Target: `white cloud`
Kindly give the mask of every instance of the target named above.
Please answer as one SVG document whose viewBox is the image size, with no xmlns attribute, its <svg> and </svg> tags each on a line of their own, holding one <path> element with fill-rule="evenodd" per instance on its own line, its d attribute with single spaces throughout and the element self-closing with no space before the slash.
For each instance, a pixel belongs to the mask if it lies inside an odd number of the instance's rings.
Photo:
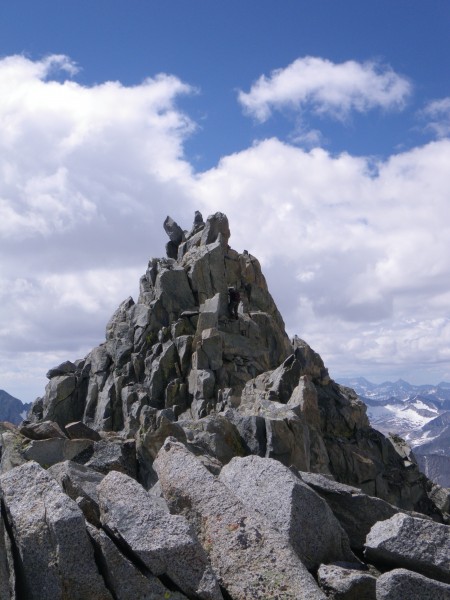
<svg viewBox="0 0 450 600">
<path fill-rule="evenodd" d="M 445 137 L 450 135 L 450 96 L 439 100 L 435 100 L 427 104 L 421 114 L 422 117 L 428 120 L 427 128 L 435 134 L 439 138 Z"/>
<path fill-rule="evenodd" d="M 168 212 L 191 219 L 195 208 L 190 202 L 188 192 L 192 168 L 183 158 L 183 143 L 196 126 L 175 106 L 178 97 L 196 91 L 175 77 L 162 74 L 129 88 L 116 81 L 85 87 L 70 79 L 77 71 L 76 66 L 65 56 L 51 56 L 40 61 L 33 61 L 22 56 L 12 56 L 0 60 L 0 247 L 2 257 L 0 268 L 2 307 L 0 322 L 0 387 L 6 387 L 6 367 L 13 352 L 27 357 L 39 351 L 39 360 L 61 354 L 82 355 L 93 345 L 102 341 L 105 323 L 120 301 L 137 290 L 139 274 L 144 271 L 148 257 L 163 252 L 165 237 L 161 225 Z M 40 366 L 44 374 L 51 364 Z"/>
<path fill-rule="evenodd" d="M 450 140 L 443 140 L 391 157 L 374 165 L 372 159 L 347 155 L 332 156 L 320 148 L 307 152 L 271 138 L 243 152 L 224 158 L 217 167 L 202 175 L 197 192 L 207 213 L 224 206 L 232 224 L 232 245 L 245 248 L 263 260 L 266 274 L 290 332 L 299 334 L 323 355 L 333 374 L 357 372 L 375 377 L 388 374 L 409 376 L 412 380 L 429 376 L 431 383 L 450 371 L 448 346 L 450 331 L 448 304 L 450 273 L 450 224 L 447 219 L 450 182 Z"/>
<path fill-rule="evenodd" d="M 407 79 L 395 73 L 390 67 L 373 62 L 359 63 L 351 60 L 338 64 L 322 58 L 308 56 L 296 60 L 285 68 L 273 71 L 269 77 L 262 75 L 252 86 L 248 93 L 241 91 L 238 97 L 246 112 L 261 122 L 267 121 L 273 110 L 288 109 L 301 112 L 308 110 L 321 115 L 325 114 L 340 119 L 346 118 L 351 111 L 364 112 L 374 108 L 390 109 L 403 107 L 411 91 L 411 85 Z"/>
<path fill-rule="evenodd" d="M 0 142 L 1 171 L 0 196 L 0 225 L 2 236 L 25 236 L 65 231 L 83 222 L 101 219 L 115 208 L 118 214 L 147 208 L 143 202 L 135 201 L 136 196 L 143 195 L 142 184 L 150 179 L 149 191 L 156 185 L 188 175 L 191 168 L 182 159 L 182 142 L 193 129 L 193 123 L 173 106 L 178 95 L 193 92 L 191 88 L 173 76 L 161 75 L 128 89 L 116 81 L 85 88 L 71 80 L 60 82 L 48 79 L 57 67 L 73 73 L 72 62 L 58 55 L 35 63 L 18 55 L 0 61 L 0 124 L 2 131 Z"/>
<path fill-rule="evenodd" d="M 306 151 L 273 138 L 222 159 L 214 169 L 195 174 L 183 154 L 184 142 L 196 126 L 175 105 L 178 97 L 194 90 L 173 76 L 161 75 L 130 88 L 114 81 L 87 87 L 65 77 L 76 69 L 65 56 L 34 62 L 21 56 L 0 60 L 0 186 L 0 387 L 28 401 L 43 392 L 46 370 L 64 359 L 76 360 L 104 339 L 104 326 L 121 300 L 132 294 L 136 299 L 138 280 L 150 256 L 162 256 L 167 239 L 161 224 L 168 213 L 187 229 L 197 208 L 206 216 L 219 210 L 228 214 L 232 233 L 231 244 L 238 250 L 248 249 L 263 262 L 264 272 L 291 334 L 298 333 L 322 355 L 333 376 L 357 373 L 375 378 L 389 375 L 432 380 L 450 378 L 449 337 L 450 226 L 448 220 L 450 140 L 442 139 L 380 161 L 344 153 L 335 157 L 319 147 Z M 406 98 L 374 78 L 390 100 L 376 102 L 387 107 Z M 368 76 L 389 75 L 366 68 Z M 57 67 L 66 69 L 54 80 Z"/>
</svg>

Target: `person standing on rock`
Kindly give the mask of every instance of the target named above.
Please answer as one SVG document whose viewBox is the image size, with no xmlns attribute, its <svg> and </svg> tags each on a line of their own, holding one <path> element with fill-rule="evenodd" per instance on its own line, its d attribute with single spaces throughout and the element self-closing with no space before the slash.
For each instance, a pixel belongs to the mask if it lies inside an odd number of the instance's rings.
<svg viewBox="0 0 450 600">
<path fill-rule="evenodd" d="M 239 291 L 234 287 L 228 287 L 229 305 L 229 311 L 231 318 L 238 319 L 238 307 L 241 299 Z"/>
</svg>

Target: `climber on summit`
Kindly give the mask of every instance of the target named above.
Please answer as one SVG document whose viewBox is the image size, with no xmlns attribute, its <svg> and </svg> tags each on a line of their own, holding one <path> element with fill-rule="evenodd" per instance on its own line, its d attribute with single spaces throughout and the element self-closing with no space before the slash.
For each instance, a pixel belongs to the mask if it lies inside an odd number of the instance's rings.
<svg viewBox="0 0 450 600">
<path fill-rule="evenodd" d="M 241 299 L 239 291 L 234 287 L 228 287 L 229 306 L 229 312 L 231 318 L 238 319 L 238 307 Z"/>
<path fill-rule="evenodd" d="M 200 211 L 196 210 L 195 212 L 194 221 L 194 226 L 203 225 L 204 223 L 202 215 Z"/>
</svg>

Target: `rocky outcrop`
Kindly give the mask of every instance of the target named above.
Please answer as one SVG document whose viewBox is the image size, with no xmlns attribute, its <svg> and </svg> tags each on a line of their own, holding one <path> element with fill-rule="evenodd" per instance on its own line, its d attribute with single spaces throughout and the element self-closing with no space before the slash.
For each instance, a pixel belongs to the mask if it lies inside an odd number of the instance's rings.
<svg viewBox="0 0 450 600">
<path fill-rule="evenodd" d="M 203 452 L 225 464 L 233 455 L 254 454 L 269 457 L 300 470 L 331 474 L 336 480 L 359 488 L 366 493 L 408 510 L 417 510 L 438 516 L 440 512 L 428 497 L 429 484 L 416 465 L 399 452 L 394 443 L 369 426 L 364 406 L 353 391 L 338 385 L 331 380 L 320 356 L 298 337 L 289 340 L 280 314 L 271 296 L 257 259 L 246 251 L 238 253 L 229 246 L 230 230 L 226 215 L 217 212 L 206 220 L 198 213 L 190 230 L 184 230 L 169 216 L 163 225 L 169 237 L 168 258 L 151 259 L 141 280 L 138 302 L 129 297 L 119 307 L 106 326 L 106 340 L 81 360 L 63 363 L 48 372 L 49 381 L 45 395 L 33 405 L 28 419 L 33 422 L 54 421 L 62 428 L 77 420 L 98 432 L 115 432 L 123 438 L 136 438 L 141 482 L 148 487 L 156 480 L 151 465 L 167 434 L 206 447 Z M 238 437 L 219 458 L 212 436 L 205 434 L 212 424 L 201 423 L 203 418 L 223 414 L 222 427 L 227 420 L 238 430 Z M 232 287 L 239 291 L 241 299 L 236 318 L 229 304 L 228 289 Z"/>
<path fill-rule="evenodd" d="M 186 517 L 193 526 L 202 545 L 207 553 L 221 585 L 232 599 L 282 597 L 308 600 L 325 599 L 314 580 L 285 538 L 274 528 L 267 525 L 265 520 L 240 500 L 229 487 L 220 481 L 203 466 L 200 461 L 181 444 L 173 438 L 168 438 L 161 449 L 155 462 L 162 490 L 171 510 Z"/>
<path fill-rule="evenodd" d="M 35 462 L 29 462 L 0 476 L 0 486 L 2 501 L 13 540 L 14 560 L 16 571 L 16 592 L 19 597 L 41 600 L 43 598 L 62 598 L 106 600 L 112 598 L 96 568 L 93 549 L 88 538 L 82 513 L 77 506 L 60 488 L 54 479 L 50 476 Z"/>
<path fill-rule="evenodd" d="M 123 474 L 115 472 L 107 475 L 98 487 L 101 523 L 105 530 L 120 544 L 124 544 L 154 575 L 165 576 L 189 596 L 195 596 L 205 600 L 222 600 L 222 595 L 215 577 L 207 560 L 205 553 L 184 517 L 170 514 L 164 511 L 137 482 Z"/>
<path fill-rule="evenodd" d="M 309 569 L 316 569 L 323 563 L 338 561 L 359 562 L 351 551 L 348 538 L 326 502 L 282 464 L 272 459 L 265 459 L 255 456 L 250 456 L 245 458 L 235 458 L 222 469 L 219 479 L 248 507 L 257 511 L 263 516 L 285 537 L 287 542 L 292 546 L 303 563 Z"/>
<path fill-rule="evenodd" d="M 377 523 L 373 526 L 366 539 L 365 550 L 366 555 L 370 560 L 396 567 L 410 569 L 450 584 L 450 528 L 444 525 L 398 513 L 388 520 Z"/>
<path fill-rule="evenodd" d="M 141 598 L 280 598 L 337 598 L 370 597 L 377 572 L 369 563 L 373 561 L 381 572 L 404 566 L 433 580 L 441 579 L 447 548 L 442 541 L 448 533 L 448 493 L 421 474 L 413 457 L 392 435 L 389 439 L 370 427 L 363 404 L 352 390 L 332 382 L 320 356 L 298 337 L 289 340 L 256 258 L 246 251 L 238 253 L 229 246 L 230 232 L 227 217 L 220 212 L 205 219 L 197 212 L 192 227 L 185 231 L 169 216 L 163 225 L 169 237 L 166 258 L 151 258 L 140 282 L 139 298 L 124 300 L 106 325 L 106 340 L 81 360 L 67 361 L 49 370 L 45 395 L 34 403 L 22 427 L 0 423 L 1 478 L 0 561 L 0 598 L 31 598 L 49 563 L 49 587 L 40 592 L 40 600 L 74 597 L 64 591 L 73 585 L 66 531 L 84 555 L 77 576 L 86 597 Z M 401 527 L 396 533 L 394 556 L 381 555 L 386 542 L 374 542 L 375 532 L 405 515 L 420 529 L 437 526 L 439 543 L 444 549 L 436 570 L 423 566 L 426 540 L 408 549 Z M 228 295 L 231 287 L 241 294 L 237 308 Z M 32 507 L 29 528 L 24 515 Z"/>
<path fill-rule="evenodd" d="M 450 597 L 450 585 L 437 581 L 405 569 L 395 569 L 379 577 L 376 583 L 376 600 L 415 600 L 448 600 Z"/>
</svg>

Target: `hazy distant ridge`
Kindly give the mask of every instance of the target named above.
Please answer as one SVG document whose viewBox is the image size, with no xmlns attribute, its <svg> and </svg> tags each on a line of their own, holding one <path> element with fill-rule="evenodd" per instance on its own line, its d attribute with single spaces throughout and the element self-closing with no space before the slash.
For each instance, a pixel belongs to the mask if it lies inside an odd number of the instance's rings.
<svg viewBox="0 0 450 600">
<path fill-rule="evenodd" d="M 18 425 L 23 419 L 23 413 L 28 411 L 31 406 L 31 403 L 24 403 L 3 390 L 0 390 L 0 421 L 7 421 Z"/>
<path fill-rule="evenodd" d="M 437 385 L 413 385 L 401 379 L 395 382 L 386 382 L 375 384 L 362 377 L 356 378 L 341 379 L 340 383 L 354 389 L 367 406 L 367 413 L 372 426 L 385 434 L 394 433 L 401 435 L 413 449 L 421 468 L 426 475 L 444 487 L 450 486 L 450 383 L 442 382 Z"/>
</svg>

